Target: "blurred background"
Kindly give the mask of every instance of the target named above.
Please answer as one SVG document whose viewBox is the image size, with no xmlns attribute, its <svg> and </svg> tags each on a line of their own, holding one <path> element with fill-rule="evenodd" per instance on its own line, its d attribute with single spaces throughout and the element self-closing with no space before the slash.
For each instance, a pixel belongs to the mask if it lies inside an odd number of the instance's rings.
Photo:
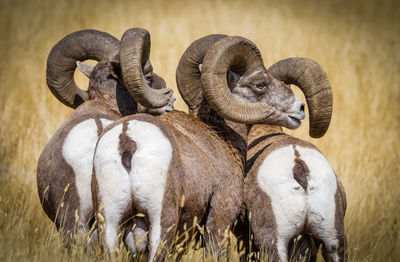
<svg viewBox="0 0 400 262">
<path fill-rule="evenodd" d="M 36 187 L 36 164 L 41 151 L 49 139 L 72 112 L 55 98 L 47 88 L 45 77 L 46 60 L 50 50 L 61 38 L 74 31 L 92 28 L 107 32 L 120 39 L 125 30 L 132 27 L 145 27 L 151 34 L 151 60 L 155 70 L 175 91 L 177 110 L 187 110 L 176 89 L 175 72 L 180 57 L 191 42 L 207 34 L 218 33 L 243 36 L 253 41 L 261 51 L 266 67 L 281 59 L 293 56 L 309 57 L 319 62 L 328 73 L 334 94 L 334 107 L 331 127 L 322 139 L 311 139 L 308 134 L 308 118 L 298 130 L 288 131 L 292 135 L 315 143 L 326 156 L 344 185 L 347 195 L 346 227 L 350 261 L 398 261 L 400 254 L 400 87 L 400 1 L 327 1 L 317 0 L 211 1 L 156 1 L 44 0 L 40 1 L 0 0 L 0 261 L 15 261 L 94 260 L 82 253 L 72 256 L 64 250 L 53 225 L 41 209 Z M 83 75 L 76 73 L 77 82 L 82 87 L 87 87 L 87 81 Z M 303 100 L 301 93 L 295 92 Z"/>
</svg>

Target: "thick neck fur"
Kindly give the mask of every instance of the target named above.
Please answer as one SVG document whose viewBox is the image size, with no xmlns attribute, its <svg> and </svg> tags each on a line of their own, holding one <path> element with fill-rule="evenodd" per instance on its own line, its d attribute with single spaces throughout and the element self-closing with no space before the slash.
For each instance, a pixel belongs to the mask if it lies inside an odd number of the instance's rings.
<svg viewBox="0 0 400 262">
<path fill-rule="evenodd" d="M 111 113 L 119 115 L 121 117 L 137 113 L 137 103 L 124 87 L 118 83 L 117 83 L 116 87 L 111 92 L 97 89 L 94 93 L 93 89 L 88 89 L 92 92 L 89 92 L 90 96 L 90 100 L 95 102 L 103 108 L 107 108 Z"/>
<path fill-rule="evenodd" d="M 88 92 L 89 96 L 89 100 L 94 101 L 99 105 L 105 108 L 108 108 L 110 112 L 123 116 L 129 115 L 137 113 L 137 103 L 122 84 L 119 81 L 116 77 L 110 62 L 104 61 L 106 62 L 101 62 L 96 65 L 90 76 Z"/>
<path fill-rule="evenodd" d="M 230 146 L 233 150 L 238 152 L 239 157 L 243 164 L 245 163 L 247 151 L 247 132 L 245 124 L 240 124 L 224 119 L 215 112 L 210 106 L 206 100 L 203 100 L 198 109 L 194 114 L 196 116 L 203 122 L 210 126 L 213 130 L 217 132 L 221 138 L 225 140 Z"/>
<path fill-rule="evenodd" d="M 93 100 L 90 100 L 85 102 L 77 108 L 73 114 L 75 115 L 86 114 L 97 114 L 101 115 L 103 114 L 113 116 L 117 118 L 122 118 L 121 114 L 116 105 L 116 100 L 112 101 L 113 99 L 108 100 L 108 99 L 97 99 Z"/>
<path fill-rule="evenodd" d="M 247 144 L 247 152 L 245 170 L 246 175 L 251 169 L 263 152 L 273 144 L 283 139 L 287 139 L 288 136 L 284 133 L 281 127 L 277 126 L 262 124 L 257 124 L 250 126 L 248 126 L 249 130 Z"/>
<path fill-rule="evenodd" d="M 265 136 L 270 136 L 271 138 L 274 137 L 269 135 L 284 133 L 282 128 L 283 127 L 264 124 L 256 124 L 249 126 L 248 141 L 248 145 Z M 268 139 L 266 140 L 272 140 L 270 139 L 266 138 Z"/>
</svg>

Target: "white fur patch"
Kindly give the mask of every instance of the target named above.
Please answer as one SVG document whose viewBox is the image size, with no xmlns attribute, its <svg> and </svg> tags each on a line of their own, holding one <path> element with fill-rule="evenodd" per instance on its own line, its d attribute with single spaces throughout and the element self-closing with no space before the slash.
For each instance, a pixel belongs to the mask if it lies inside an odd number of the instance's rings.
<svg viewBox="0 0 400 262">
<path fill-rule="evenodd" d="M 110 124 L 114 122 L 113 120 L 105 119 L 106 118 L 102 118 L 100 119 L 102 126 L 103 129 Z"/>
<path fill-rule="evenodd" d="M 328 234 L 334 235 L 331 241 L 338 241 L 334 238 L 335 234 L 335 201 L 334 197 L 336 190 L 336 177 L 326 158 L 319 152 L 310 148 L 296 146 L 296 150 L 300 153 L 300 157 L 306 164 L 310 172 L 308 179 L 307 193 L 303 190 L 294 178 L 293 173 L 293 168 L 295 164 L 295 153 L 292 145 L 275 150 L 269 154 L 264 160 L 258 173 L 258 183 L 261 189 L 270 197 L 277 227 L 278 235 L 277 244 L 278 248 L 278 252 L 282 261 L 287 261 L 286 248 L 290 239 L 300 233 L 303 229 L 307 220 L 309 222 L 308 226 L 313 225 L 312 229 L 315 233 L 324 237 Z"/>
<path fill-rule="evenodd" d="M 106 225 L 105 236 L 105 240 L 110 252 L 116 247 L 117 241 L 117 229 L 121 222 L 121 219 L 123 214 L 129 206 L 131 197 L 129 176 L 122 164 L 119 149 L 119 136 L 122 131 L 122 124 L 120 124 L 107 131 L 99 140 L 94 158 L 94 168 L 99 191 L 100 199 L 104 206 L 104 214 Z"/>
<path fill-rule="evenodd" d="M 327 244 L 331 246 L 338 246 L 338 241 L 336 237 L 335 220 L 335 212 L 336 208 L 335 203 L 335 194 L 337 190 L 337 179 L 333 170 L 325 157 L 317 151 L 310 148 L 296 146 L 296 148 L 299 152 L 302 160 L 306 163 L 310 171 L 310 176 L 308 182 L 308 204 L 309 208 L 308 213 L 308 220 L 313 222 L 308 226 L 311 226 L 315 234 L 318 234 L 323 240 Z"/>
<path fill-rule="evenodd" d="M 97 135 L 97 126 L 94 119 L 88 119 L 78 124 L 73 128 L 70 131 L 66 138 L 65 138 L 62 150 L 62 154 L 66 162 L 71 166 L 75 173 L 75 181 L 79 197 L 80 206 L 79 207 L 79 226 L 81 227 L 85 226 L 86 221 L 93 208 L 92 203 L 91 185 L 92 167 L 93 157 L 98 136 Z"/>
<path fill-rule="evenodd" d="M 161 229 L 160 218 L 161 220 L 162 203 L 168 170 L 172 157 L 173 148 L 170 142 L 160 129 L 160 128 L 150 123 L 141 121 L 134 120 L 129 122 L 127 131 L 127 135 L 136 143 L 137 147 L 132 159 L 132 168 L 130 174 L 132 192 L 143 208 L 147 210 L 151 223 L 150 241 L 151 247 L 150 261 L 154 258 L 160 241 Z"/>
<path fill-rule="evenodd" d="M 146 210 L 151 223 L 150 234 L 151 249 L 150 262 L 154 257 L 160 242 L 161 226 L 160 222 L 161 218 L 162 204 L 167 175 L 173 152 L 171 143 L 158 127 L 150 123 L 136 120 L 132 120 L 128 122 L 126 134 L 136 143 L 136 150 L 131 159 L 131 170 L 129 174 L 122 164 L 121 157 L 119 150 L 119 136 L 122 131 L 122 124 L 117 125 L 104 134 L 99 141 L 94 159 L 94 163 L 101 199 L 104 205 L 104 211 L 106 223 L 106 242 L 110 251 L 115 247 L 117 238 L 116 233 L 116 229 L 119 225 L 119 220 L 130 204 L 131 194 L 138 200 L 142 208 Z"/>
</svg>

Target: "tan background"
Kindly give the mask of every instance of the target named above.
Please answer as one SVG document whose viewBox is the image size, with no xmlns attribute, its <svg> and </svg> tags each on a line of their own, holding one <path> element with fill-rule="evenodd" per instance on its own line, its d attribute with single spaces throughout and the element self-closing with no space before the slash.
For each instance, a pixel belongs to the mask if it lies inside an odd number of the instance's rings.
<svg viewBox="0 0 400 262">
<path fill-rule="evenodd" d="M 152 44 L 151 59 L 156 72 L 165 78 L 168 85 L 176 90 L 175 71 L 181 55 L 193 40 L 211 33 L 220 33 L 243 36 L 252 40 L 261 50 L 266 66 L 288 56 L 303 56 L 313 58 L 325 68 L 331 81 L 334 97 L 334 112 L 330 129 L 324 138 L 317 140 L 308 138 L 308 120 L 297 130 L 289 133 L 315 143 L 327 157 L 344 184 L 348 199 L 346 223 L 351 261 L 396 261 L 400 256 L 400 156 L 399 152 L 400 104 L 400 5 L 395 1 L 323 1 L 317 0 L 295 1 L 113 1 L 71 0 L 19 1 L 1 0 L 0 5 L 0 261 L 41 260 L 63 260 L 69 256 L 74 260 L 89 260 L 94 258 L 77 251 L 73 256 L 66 254 L 53 227 L 42 211 L 37 196 L 35 174 L 37 160 L 44 145 L 72 111 L 57 101 L 47 89 L 45 81 L 45 63 L 51 47 L 64 36 L 76 30 L 93 28 L 108 32 L 118 38 L 130 27 L 144 27 L 150 31 Z M 187 110 L 177 92 L 177 109 Z M 77 74 L 78 81 L 83 87 L 88 82 L 82 75 Z"/>
</svg>

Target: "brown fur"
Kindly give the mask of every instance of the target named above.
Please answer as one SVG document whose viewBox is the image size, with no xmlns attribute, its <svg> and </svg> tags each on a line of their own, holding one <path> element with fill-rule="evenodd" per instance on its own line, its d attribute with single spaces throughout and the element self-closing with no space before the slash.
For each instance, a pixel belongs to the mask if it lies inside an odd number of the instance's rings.
<svg viewBox="0 0 400 262">
<path fill-rule="evenodd" d="M 256 248 L 266 251 L 275 249 L 277 240 L 276 237 L 276 224 L 269 196 L 258 186 L 257 177 L 257 173 L 264 159 L 272 152 L 282 147 L 297 143 L 308 147 L 308 143 L 289 136 L 283 132 L 281 127 L 261 124 L 251 126 L 248 136 L 248 145 L 249 145 L 246 164 L 246 177 L 244 181 L 244 200 L 248 213 L 251 213 L 249 220 L 251 231 L 254 232 L 254 243 Z M 279 260 L 277 254 L 271 254 L 269 258 L 275 261 Z M 250 226 L 245 224 L 245 228 Z"/>
<path fill-rule="evenodd" d="M 99 208 L 101 201 L 99 194 L 99 188 L 97 180 L 95 175 L 95 171 L 93 167 L 92 171 L 91 188 L 92 196 L 92 200 L 93 204 L 94 214 L 99 211 Z"/>
<path fill-rule="evenodd" d="M 337 190 L 335 194 L 335 201 L 336 205 L 335 216 L 335 224 L 336 234 L 341 237 L 340 238 L 339 244 L 338 251 L 344 259 L 343 261 L 347 259 L 347 240 L 345 232 L 344 223 L 344 218 L 347 207 L 346 197 L 345 193 L 344 188 L 341 182 L 337 178 Z"/>
<path fill-rule="evenodd" d="M 100 118 L 95 118 L 95 122 L 97 127 L 97 135 L 98 137 L 101 133 L 103 129 L 103 128 Z"/>
<path fill-rule="evenodd" d="M 206 125 L 194 117 L 182 112 L 175 111 L 160 117 L 168 129 L 162 128 L 163 132 L 170 132 L 167 136 L 173 144 L 174 154 L 167 180 L 167 187 L 164 194 L 162 217 L 163 232 L 177 221 L 180 198 L 185 195 L 185 205 L 181 212 L 178 231 L 183 232 L 183 224 L 192 225 L 195 216 L 201 222 L 209 205 L 209 213 L 206 219 L 208 228 L 217 242 L 222 240 L 224 229 L 233 223 L 241 208 L 242 196 L 243 167 L 236 150 L 231 148 L 213 131 Z M 177 181 L 181 181 L 180 185 L 176 187 Z"/>
<path fill-rule="evenodd" d="M 249 165 L 249 161 L 254 161 L 251 167 L 246 167 L 249 168 L 247 174 L 247 178 L 250 174 L 251 170 L 258 170 L 263 161 L 268 154 L 282 147 L 295 144 L 305 147 L 309 147 L 318 150 L 311 144 L 288 135 L 283 133 L 280 127 L 265 125 L 254 125 L 251 130 L 248 137 L 248 144 L 251 144 L 259 138 L 264 136 L 273 134 L 273 136 L 268 136 L 260 141 L 248 150 L 247 157 L 246 165 Z M 254 159 L 251 159 L 255 156 L 259 156 Z"/>
<path fill-rule="evenodd" d="M 232 150 L 238 151 L 238 155 L 243 163 L 244 164 L 246 160 L 247 148 L 247 130 L 245 124 L 240 124 L 227 120 L 223 118 L 213 109 L 211 107 L 205 99 L 201 103 L 198 110 L 196 110 L 195 115 L 197 118 L 209 126 L 215 131 L 216 131 L 221 138 L 228 144 Z"/>
<path fill-rule="evenodd" d="M 63 228 L 68 231 L 74 232 L 75 220 L 75 212 L 79 207 L 79 200 L 75 182 L 75 176 L 72 167 L 67 164 L 62 155 L 62 149 L 65 139 L 73 127 L 82 122 L 89 119 L 94 119 L 98 123 L 100 118 L 114 120 L 117 116 L 109 113 L 100 106 L 94 101 L 90 101 L 83 104 L 72 114 L 69 120 L 62 125 L 51 139 L 43 150 L 39 158 L 37 172 L 38 191 L 41 203 L 46 213 L 51 220 L 55 222 L 57 229 Z M 69 183 L 69 187 L 67 192 L 63 191 Z M 63 201 L 63 207 L 59 207 Z M 47 185 L 49 187 L 46 192 Z"/>
<path fill-rule="evenodd" d="M 137 103 L 118 79 L 120 77 L 114 61 L 101 61 L 94 68 L 90 75 L 88 91 L 89 100 L 80 105 L 71 116 L 58 130 L 48 143 L 42 152 L 38 162 L 37 175 L 37 180 L 39 195 L 44 210 L 51 220 L 54 221 L 58 229 L 62 227 L 67 231 L 74 232 L 75 214 L 75 210 L 79 210 L 79 198 L 75 183 L 75 175 L 72 167 L 67 164 L 62 155 L 62 149 L 65 139 L 73 127 L 82 122 L 89 119 L 94 119 L 97 126 L 97 134 L 100 135 L 103 129 L 100 118 L 108 119 L 113 121 L 126 115 L 135 114 L 137 111 Z M 121 141 L 129 146 L 129 150 L 125 150 L 123 159 L 128 169 L 131 161 L 127 161 L 133 153 L 136 146 L 128 141 L 127 139 Z M 157 89 L 165 87 L 165 83 L 161 77 L 155 75 L 155 80 L 152 86 Z M 69 184 L 69 190 L 64 194 L 64 188 Z M 63 206 L 57 214 L 58 209 L 62 202 L 64 202 Z M 44 193 L 49 184 L 49 189 Z M 148 68 L 145 70 L 152 70 L 152 68 Z M 92 183 L 96 184 L 96 180 Z"/>
<path fill-rule="evenodd" d="M 218 242 L 223 239 L 225 229 L 231 226 L 241 210 L 242 204 L 243 176 L 243 163 L 236 149 L 230 144 L 221 139 L 220 135 L 198 119 L 183 112 L 173 111 L 157 118 L 144 114 L 139 114 L 127 117 L 117 121 L 105 129 L 102 135 L 113 126 L 132 120 L 146 121 L 158 126 L 173 146 L 173 154 L 167 177 L 162 205 L 161 220 L 161 238 L 169 245 L 172 241 L 175 232 L 183 232 L 184 225 L 191 227 L 196 216 L 199 224 L 203 220 L 211 234 L 206 237 Z M 147 211 L 133 197 L 133 204 L 132 212 L 140 212 L 146 214 L 145 221 L 151 227 Z M 184 206 L 180 211 L 180 202 L 182 197 L 186 198 Z M 166 230 L 172 227 L 168 234 Z M 99 195 L 93 198 L 98 199 Z"/>
<path fill-rule="evenodd" d="M 307 192 L 308 181 L 308 177 L 310 172 L 307 166 L 304 161 L 300 159 L 300 155 L 298 151 L 296 150 L 294 145 L 293 145 L 296 158 L 295 159 L 295 165 L 292 172 L 293 172 L 294 179 L 301 185 L 305 192 L 306 190 Z"/>
<path fill-rule="evenodd" d="M 137 146 L 135 142 L 129 138 L 130 137 L 126 135 L 127 127 L 127 123 L 125 120 L 123 123 L 123 129 L 121 135 L 120 133 L 119 142 L 119 149 L 123 165 L 127 169 L 129 174 L 131 168 L 131 160 L 132 156 L 136 150 Z"/>
<path fill-rule="evenodd" d="M 110 61 L 102 61 L 97 64 L 91 74 L 88 88 L 89 98 L 92 101 L 96 101 L 107 108 L 109 112 L 118 115 L 123 116 L 133 114 L 137 112 L 137 103 L 134 99 L 129 93 L 124 86 L 122 86 L 118 79 L 114 78 L 116 76 L 114 71 L 115 69 Z"/>
<path fill-rule="evenodd" d="M 271 199 L 265 192 L 261 190 L 256 181 L 256 176 L 249 176 L 245 178 L 244 191 L 244 199 L 246 207 L 249 213 L 249 219 L 251 231 L 257 232 L 254 236 L 254 242 L 256 249 L 267 250 L 275 250 L 277 241 L 276 236 L 277 233 L 276 228 L 276 223 L 271 204 Z M 272 258 L 274 261 L 278 258 L 277 256 Z M 247 228 L 250 226 L 245 224 Z"/>
</svg>

